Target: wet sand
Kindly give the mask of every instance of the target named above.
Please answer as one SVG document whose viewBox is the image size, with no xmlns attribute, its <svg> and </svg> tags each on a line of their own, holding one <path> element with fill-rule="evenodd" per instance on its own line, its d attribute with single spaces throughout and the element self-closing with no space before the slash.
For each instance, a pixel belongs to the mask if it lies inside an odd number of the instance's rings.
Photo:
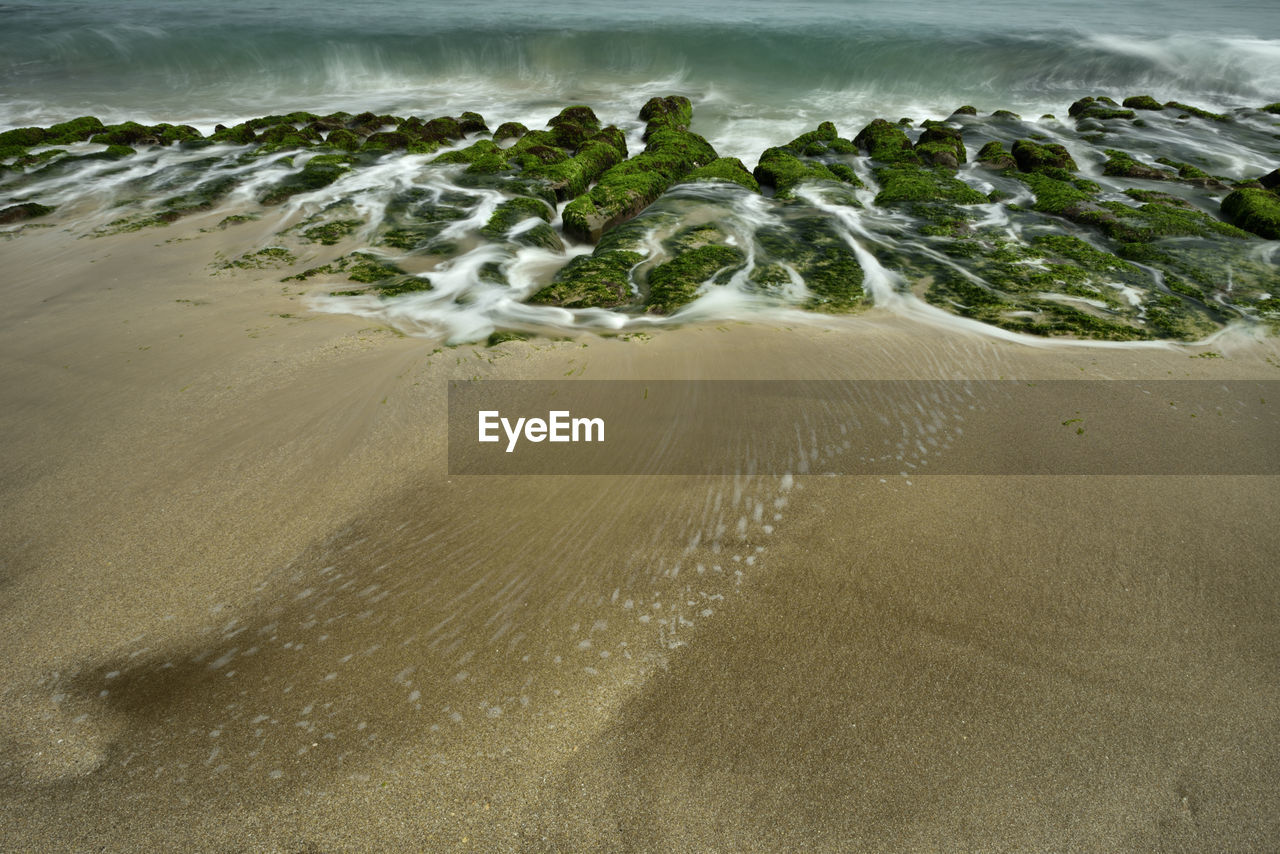
<svg viewBox="0 0 1280 854">
<path fill-rule="evenodd" d="M 442 349 L 351 317 L 307 313 L 304 292 L 276 271 L 212 272 L 215 252 L 241 252 L 252 231 L 197 232 L 198 220 L 155 231 L 84 240 L 35 229 L 2 244 L 6 259 L 0 369 L 0 668 L 0 850 L 148 850 L 1265 851 L 1280 836 L 1277 528 L 1280 488 L 1275 477 L 836 477 L 448 477 L 445 461 L 445 384 L 450 378 L 888 378 L 1280 378 L 1277 342 L 1220 342 L 1206 359 L 1196 349 L 1033 347 L 907 322 L 879 312 L 803 327 L 734 324 L 665 331 L 646 340 L 535 341 Z"/>
</svg>

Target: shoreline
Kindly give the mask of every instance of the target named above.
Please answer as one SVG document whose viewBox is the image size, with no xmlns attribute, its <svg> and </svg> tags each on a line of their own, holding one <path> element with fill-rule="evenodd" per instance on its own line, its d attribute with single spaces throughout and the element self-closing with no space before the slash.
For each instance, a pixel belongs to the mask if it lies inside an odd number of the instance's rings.
<svg viewBox="0 0 1280 854">
<path fill-rule="evenodd" d="M 413 849 L 470 845 L 481 851 L 600 846 L 768 848 L 802 842 L 826 851 L 856 843 L 910 848 L 1074 845 L 1144 851 L 1158 844 L 1259 846 L 1269 833 L 1276 691 L 1266 677 L 1274 663 L 1275 477 L 928 477 L 907 486 L 874 478 L 449 478 L 444 467 L 444 382 L 450 378 L 1103 378 L 1272 379 L 1280 369 L 1275 338 L 1220 347 L 1220 359 L 1164 348 L 1028 347 L 870 311 L 823 328 L 725 324 L 663 330 L 647 339 L 538 340 L 438 350 L 345 315 L 297 315 L 299 295 L 259 270 L 206 276 L 211 239 L 154 245 L 154 233 L 122 235 L 74 244 L 51 232 L 10 242 L 10 311 L 2 322 L 4 592 L 0 718 L 0 795 L 11 811 L 0 847 L 223 850 L 226 846 Z"/>
</svg>

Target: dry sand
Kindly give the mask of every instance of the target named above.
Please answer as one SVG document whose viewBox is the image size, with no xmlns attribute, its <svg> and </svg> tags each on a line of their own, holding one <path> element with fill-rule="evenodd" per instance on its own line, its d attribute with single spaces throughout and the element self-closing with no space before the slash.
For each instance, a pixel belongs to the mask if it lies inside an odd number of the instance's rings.
<svg viewBox="0 0 1280 854">
<path fill-rule="evenodd" d="M 796 477 L 448 477 L 445 460 L 445 388 L 448 378 L 1280 378 L 1276 341 L 1214 345 L 1221 358 L 1195 358 L 1196 350 L 1034 347 L 910 323 L 879 312 L 810 327 L 728 325 L 665 331 L 647 340 L 536 341 L 443 349 L 348 316 L 309 314 L 301 290 L 272 271 L 213 272 L 214 253 L 252 249 L 253 230 L 197 231 L 199 221 L 97 240 L 32 229 L 5 243 L 0 346 L 0 685 L 0 849 L 7 851 L 782 851 L 1270 851 L 1280 837 L 1280 581 L 1277 477 Z"/>
</svg>

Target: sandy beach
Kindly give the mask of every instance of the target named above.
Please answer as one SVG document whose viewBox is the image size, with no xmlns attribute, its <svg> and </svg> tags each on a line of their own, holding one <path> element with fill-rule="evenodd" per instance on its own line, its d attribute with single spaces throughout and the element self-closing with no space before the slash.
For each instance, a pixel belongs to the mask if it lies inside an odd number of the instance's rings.
<svg viewBox="0 0 1280 854">
<path fill-rule="evenodd" d="M 76 241 L 54 226 L 5 240 L 0 352 L 0 849 L 8 851 L 1269 851 L 1280 836 L 1278 482 L 1275 476 L 676 477 L 450 477 L 446 465 L 446 385 L 450 379 L 1280 379 L 1280 347 L 1274 339 L 1123 348 L 1018 342 L 906 320 L 881 309 L 795 326 L 729 323 L 678 328 L 629 339 L 592 337 L 444 347 L 353 316 L 311 312 L 312 287 L 274 270 L 217 270 L 216 260 L 246 251 L 257 225 L 215 228 L 223 212 L 162 228 Z"/>
</svg>

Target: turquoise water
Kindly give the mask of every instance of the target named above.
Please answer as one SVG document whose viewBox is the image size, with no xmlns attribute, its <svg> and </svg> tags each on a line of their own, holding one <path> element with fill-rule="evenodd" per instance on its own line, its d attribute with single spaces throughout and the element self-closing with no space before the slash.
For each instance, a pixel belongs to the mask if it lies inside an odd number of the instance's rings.
<svg viewBox="0 0 1280 854">
<path fill-rule="evenodd" d="M 47 1 L 0 4 L 0 127 L 46 124 L 89 112 L 111 120 L 187 121 L 201 127 L 274 111 L 343 109 L 435 114 L 473 109 L 502 119 L 541 115 L 549 107 L 577 101 L 590 102 L 603 117 L 630 117 L 647 93 L 678 92 L 694 99 L 699 129 L 721 148 L 744 155 L 822 119 L 855 125 L 877 115 L 945 113 L 964 103 L 1025 113 L 1056 112 L 1083 94 L 1145 92 L 1222 109 L 1280 99 L 1280 4 L 1258 0 L 1221 5 L 1182 1 L 1157 3 L 913 2 L 814 0 L 799 3 L 553 2 L 382 0 L 373 3 L 158 0 L 127 2 Z"/>
</svg>

